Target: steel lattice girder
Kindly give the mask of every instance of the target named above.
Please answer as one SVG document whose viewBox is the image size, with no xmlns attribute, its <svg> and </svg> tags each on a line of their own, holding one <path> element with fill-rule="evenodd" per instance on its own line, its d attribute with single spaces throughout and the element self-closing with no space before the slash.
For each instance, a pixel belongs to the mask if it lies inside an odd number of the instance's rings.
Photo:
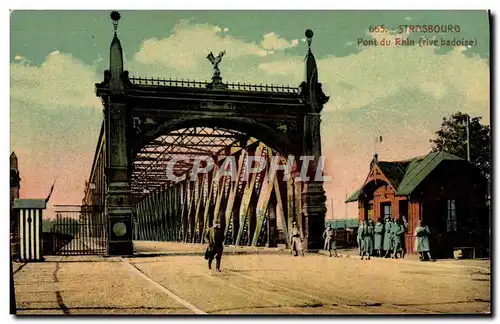
<svg viewBox="0 0 500 324">
<path fill-rule="evenodd" d="M 261 246 L 265 244 L 276 244 L 277 223 L 278 219 L 288 244 L 287 226 L 290 226 L 293 215 L 300 206 L 297 202 L 290 205 L 289 199 L 301 199 L 300 188 L 291 186 L 289 182 L 277 181 L 281 177 L 277 172 L 271 180 L 269 176 L 269 162 L 276 153 L 266 146 L 259 144 L 256 149 L 242 149 L 234 156 L 237 164 L 237 176 L 236 181 L 230 181 L 230 176 L 224 176 L 217 180 L 214 175 L 218 167 L 210 172 L 199 175 L 196 182 L 186 180 L 169 186 L 163 185 L 156 188 L 152 188 L 152 192 L 147 192 L 135 207 L 138 225 L 138 239 L 143 240 L 178 241 L 198 243 L 203 243 L 203 233 L 216 216 L 224 224 L 226 244 Z M 245 167 L 249 156 L 262 157 L 266 160 L 266 167 L 262 171 L 250 174 L 245 178 Z"/>
<path fill-rule="evenodd" d="M 140 193 L 150 190 L 147 188 L 156 188 L 166 184 L 170 185 L 173 182 L 167 178 L 167 168 L 169 161 L 173 158 L 182 158 L 186 161 L 177 161 L 172 169 L 175 176 L 180 176 L 183 174 L 187 174 L 192 167 L 195 158 L 202 156 L 213 157 L 220 155 L 228 155 L 244 147 L 248 142 L 248 136 L 242 133 L 235 131 L 216 128 L 197 127 L 178 130 L 174 132 L 156 139 L 144 147 L 137 155 L 134 160 L 133 169 L 131 177 L 131 186 L 135 201 L 145 195 Z"/>
</svg>

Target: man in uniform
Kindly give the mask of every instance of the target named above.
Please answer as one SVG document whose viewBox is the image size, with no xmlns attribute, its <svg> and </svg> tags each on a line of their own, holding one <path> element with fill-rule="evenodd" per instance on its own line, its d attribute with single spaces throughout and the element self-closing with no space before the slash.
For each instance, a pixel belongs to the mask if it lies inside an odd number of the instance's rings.
<svg viewBox="0 0 500 324">
<path fill-rule="evenodd" d="M 214 221 L 214 226 L 206 230 L 205 235 L 205 239 L 208 244 L 207 251 L 206 249 L 205 257 L 208 261 L 208 268 L 211 269 L 212 262 L 215 257 L 216 261 L 216 269 L 219 273 L 221 271 L 220 268 L 223 249 L 224 235 L 224 230 L 220 226 L 219 220 Z"/>
<path fill-rule="evenodd" d="M 292 228 L 290 232 L 290 239 L 292 246 L 292 255 L 296 257 L 299 253 L 299 251 L 302 256 L 304 256 L 303 246 L 302 245 L 302 241 L 303 241 L 301 232 L 296 221 L 294 221 L 293 224 Z"/>
<path fill-rule="evenodd" d="M 357 232 L 357 241 L 359 253 L 359 257 L 363 255 L 363 242 L 362 233 L 364 224 L 363 220 L 360 220 Z"/>
<path fill-rule="evenodd" d="M 370 257 L 373 251 L 373 245 L 374 227 L 373 222 L 371 219 L 367 222 L 365 222 L 362 228 L 361 232 L 363 243 L 363 249 L 361 259 L 363 260 L 365 255 L 366 257 L 367 255 L 367 260 L 370 260 Z"/>
<path fill-rule="evenodd" d="M 401 220 L 401 224 L 403 227 L 403 232 L 401 235 L 401 250 L 402 248 L 401 254 L 401 258 L 404 258 L 406 253 L 406 234 L 408 231 L 409 226 L 406 218 L 403 214 L 400 218 Z"/>
<path fill-rule="evenodd" d="M 402 256 L 403 252 L 402 251 L 402 246 L 401 239 L 402 241 L 402 236 L 404 233 L 404 227 L 401 220 L 395 219 L 394 218 L 391 228 L 392 254 L 392 258 L 397 258 L 398 252 Z"/>
<path fill-rule="evenodd" d="M 335 257 L 339 257 L 338 256 L 336 249 L 336 244 L 334 234 L 335 234 L 331 224 L 329 224 L 327 228 L 325 230 L 323 234 L 323 238 L 325 239 L 324 245 L 324 249 L 328 251 L 329 253 L 329 257 L 332 257 L 332 248 L 335 254 Z"/>
<path fill-rule="evenodd" d="M 391 221 L 390 217 L 386 217 L 384 221 L 384 231 L 383 244 L 383 248 L 385 252 L 384 258 L 388 257 L 390 255 L 392 248 L 392 240 L 391 227 L 393 223 Z"/>
<path fill-rule="evenodd" d="M 425 259 L 425 255 L 428 255 L 427 256 L 430 261 L 434 261 L 431 256 L 430 251 L 430 246 L 429 241 L 430 231 L 428 227 L 424 225 L 422 221 L 419 221 L 419 224 L 415 231 L 416 243 L 415 242 L 416 252 L 418 252 L 420 257 L 419 256 L 420 261 L 424 261 Z"/>
<path fill-rule="evenodd" d="M 383 238 L 384 226 L 380 221 L 378 218 L 377 221 L 374 227 L 374 250 L 375 250 L 378 257 L 382 257 L 382 253 L 381 251 L 383 247 Z"/>
</svg>

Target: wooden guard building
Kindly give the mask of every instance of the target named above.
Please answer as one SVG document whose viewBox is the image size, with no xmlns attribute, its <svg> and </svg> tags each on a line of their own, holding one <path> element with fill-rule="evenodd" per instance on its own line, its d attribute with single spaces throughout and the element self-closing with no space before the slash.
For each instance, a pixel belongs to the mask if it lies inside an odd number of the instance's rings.
<svg viewBox="0 0 500 324">
<path fill-rule="evenodd" d="M 388 217 L 399 219 L 403 216 L 407 218 L 409 227 L 405 239 L 407 253 L 414 253 L 414 233 L 420 219 L 431 229 L 431 248 L 438 256 L 447 257 L 452 256 L 453 249 L 457 248 L 474 247 L 477 252 L 487 250 L 489 245 L 489 209 L 486 204 L 487 190 L 487 182 L 474 165 L 465 160 L 451 154 L 443 152 L 432 152 L 425 156 L 402 161 L 392 162 L 379 161 L 376 153 L 371 163 L 368 175 L 361 188 L 345 200 L 345 203 L 358 201 L 359 220 L 382 220 Z"/>
</svg>

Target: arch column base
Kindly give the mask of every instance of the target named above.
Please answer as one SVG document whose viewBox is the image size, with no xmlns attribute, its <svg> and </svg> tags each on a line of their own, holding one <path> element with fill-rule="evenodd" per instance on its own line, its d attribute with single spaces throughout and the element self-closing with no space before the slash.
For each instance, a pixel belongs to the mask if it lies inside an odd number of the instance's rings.
<svg viewBox="0 0 500 324">
<path fill-rule="evenodd" d="M 133 235 L 132 210 L 129 204 L 130 191 L 128 183 L 119 181 L 121 182 L 113 182 L 109 184 L 108 191 L 106 197 L 106 214 L 108 222 L 108 237 L 107 256 L 120 256 L 133 255 L 134 250 L 132 241 Z"/>
<path fill-rule="evenodd" d="M 322 182 L 315 182 L 313 183 L 308 183 L 304 184 L 302 195 L 302 208 L 304 229 L 305 241 L 304 246 L 308 252 L 315 252 L 323 247 L 323 241 L 322 236 L 324 229 L 324 223 L 327 209 L 326 206 L 326 197 Z"/>
</svg>

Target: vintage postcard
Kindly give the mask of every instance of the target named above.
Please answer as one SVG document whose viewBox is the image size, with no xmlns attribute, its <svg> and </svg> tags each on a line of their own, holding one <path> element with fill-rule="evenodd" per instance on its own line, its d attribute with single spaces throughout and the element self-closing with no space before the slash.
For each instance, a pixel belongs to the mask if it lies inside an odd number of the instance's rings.
<svg viewBox="0 0 500 324">
<path fill-rule="evenodd" d="M 131 10 L 97 11 L 13 10 L 10 15 L 10 274 L 11 315 L 218 315 L 222 314 L 411 315 L 465 314 L 491 315 L 492 163 L 491 153 L 490 50 L 491 14 L 487 10 L 467 11 L 229 11 Z"/>
</svg>

